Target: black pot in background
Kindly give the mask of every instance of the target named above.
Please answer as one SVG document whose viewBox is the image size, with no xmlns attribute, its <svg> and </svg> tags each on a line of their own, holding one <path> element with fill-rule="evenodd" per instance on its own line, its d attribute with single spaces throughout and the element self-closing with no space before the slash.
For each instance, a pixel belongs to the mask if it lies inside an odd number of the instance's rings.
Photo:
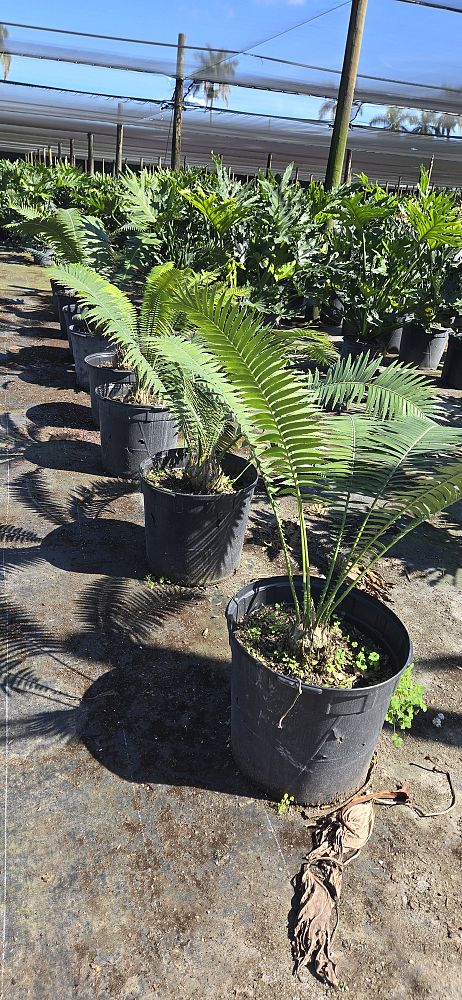
<svg viewBox="0 0 462 1000">
<path fill-rule="evenodd" d="M 184 468 L 187 460 L 186 449 L 175 449 L 142 463 L 141 468 L 145 515 L 146 549 L 149 566 L 156 577 L 165 577 L 173 582 L 188 585 L 211 584 L 231 575 L 239 564 L 254 490 L 258 477 L 256 469 L 243 458 L 229 453 L 223 457 L 222 465 L 224 472 L 234 480 L 239 475 L 239 488 L 228 494 L 182 494 L 152 485 L 145 477 L 153 468 Z"/>
<path fill-rule="evenodd" d="M 127 369 L 118 368 L 113 366 L 115 356 L 115 352 L 111 351 L 90 354 L 84 359 L 88 377 L 91 403 L 92 418 L 97 428 L 99 428 L 99 399 L 96 395 L 95 391 L 97 387 L 109 383 L 133 384 L 135 380 L 134 373 Z"/>
<path fill-rule="evenodd" d="M 448 330 L 433 329 L 428 334 L 423 327 L 416 323 L 411 322 L 404 324 L 399 355 L 399 360 L 405 363 L 414 365 L 424 370 L 433 370 L 437 369 L 442 357 L 448 341 Z"/>
<path fill-rule="evenodd" d="M 343 360 L 350 358 L 354 359 L 362 354 L 369 353 L 370 358 L 382 357 L 385 352 L 384 345 L 375 340 L 368 342 L 363 342 L 344 335 L 340 349 L 340 356 Z"/>
<path fill-rule="evenodd" d="M 320 317 L 322 323 L 327 326 L 338 327 L 342 325 L 343 307 L 343 300 L 338 296 L 334 296 L 330 302 L 325 303 L 321 306 Z"/>
<path fill-rule="evenodd" d="M 234 631 L 235 624 L 247 614 L 265 604 L 292 604 L 288 577 L 272 577 L 248 584 L 229 603 L 226 611 L 232 656 L 231 677 L 231 734 L 233 755 L 238 765 L 245 774 L 277 799 L 286 793 L 302 803 L 323 804 L 345 798 L 356 791 L 366 777 L 380 734 L 392 695 L 405 668 L 412 662 L 413 650 L 409 634 L 400 619 L 384 604 L 360 591 L 351 591 L 341 606 L 342 614 L 375 642 L 386 649 L 393 665 L 394 675 L 387 680 L 374 686 L 350 689 L 319 687 L 302 683 L 300 696 L 298 682 L 271 669 L 249 654 Z M 325 581 L 314 579 L 310 582 L 315 603 Z M 301 578 L 296 579 L 297 593 L 302 594 Z"/>
<path fill-rule="evenodd" d="M 396 327 L 391 333 L 387 345 L 387 354 L 399 354 L 400 349 L 403 330 L 403 325 Z"/>
<path fill-rule="evenodd" d="M 68 314 L 75 312 L 78 308 L 78 304 L 76 298 L 65 291 L 58 290 L 56 293 L 57 314 L 61 330 L 61 336 L 67 338 L 68 336 L 65 314 L 63 311 L 64 307 L 68 307 Z"/>
<path fill-rule="evenodd" d="M 380 357 L 386 352 L 386 338 L 377 338 L 367 341 L 361 341 L 358 337 L 355 327 L 346 320 L 343 320 L 342 327 L 343 340 L 340 349 L 340 357 L 343 359 L 350 357 L 354 359 L 361 354 L 368 353 L 371 358 Z"/>
<path fill-rule="evenodd" d="M 441 386 L 452 389 L 462 389 L 462 337 L 450 333 L 447 351 L 441 375 L 440 382 Z"/>
<path fill-rule="evenodd" d="M 72 325 L 69 328 L 69 339 L 74 359 L 76 380 L 79 387 L 89 392 L 89 376 L 87 367 L 85 364 L 85 358 L 91 354 L 104 352 L 110 350 L 111 344 L 108 338 L 101 335 L 86 331 L 80 331 Z"/>
<path fill-rule="evenodd" d="M 109 473 L 116 476 L 138 476 L 141 463 L 159 453 L 168 451 L 176 446 L 178 434 L 175 420 L 166 407 L 143 405 L 123 402 L 131 386 L 120 384 L 102 384 L 94 390 L 99 402 L 100 430 L 103 468 Z"/>
</svg>

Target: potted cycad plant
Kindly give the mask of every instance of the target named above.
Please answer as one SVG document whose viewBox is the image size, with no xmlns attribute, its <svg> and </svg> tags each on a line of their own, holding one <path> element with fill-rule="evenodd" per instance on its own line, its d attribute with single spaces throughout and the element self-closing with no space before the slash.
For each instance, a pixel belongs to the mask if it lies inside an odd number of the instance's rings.
<svg viewBox="0 0 462 1000">
<path fill-rule="evenodd" d="M 94 390 L 99 407 L 102 460 L 105 470 L 114 475 L 138 475 L 141 462 L 158 453 L 176 447 L 178 433 L 177 424 L 164 401 L 168 394 L 155 350 L 155 340 L 174 311 L 164 294 L 160 309 L 161 291 L 173 280 L 171 266 L 153 268 L 146 281 L 143 299 L 139 313 L 126 294 L 94 270 L 84 265 L 71 264 L 54 270 L 55 275 L 63 284 L 73 289 L 84 309 L 86 320 L 123 351 L 124 365 L 133 375 L 132 382 L 103 383 Z M 154 374 L 152 365 L 157 359 L 158 364 Z"/>
<path fill-rule="evenodd" d="M 233 754 L 242 771 L 278 797 L 287 792 L 302 802 L 328 802 L 354 791 L 366 776 L 392 694 L 413 656 L 412 643 L 404 624 L 386 605 L 356 589 L 356 584 L 375 563 L 414 528 L 462 496 L 462 432 L 434 423 L 430 390 L 424 379 L 395 363 L 378 375 L 378 361 L 339 362 L 325 380 L 305 378 L 289 369 L 280 344 L 253 314 L 238 308 L 224 292 L 195 289 L 182 295 L 179 305 L 197 328 L 200 344 L 195 343 L 191 366 L 199 367 L 198 354 L 202 343 L 201 374 L 234 411 L 264 483 L 276 518 L 286 562 L 286 577 L 255 580 L 237 594 L 227 608 L 232 657 L 231 680 Z M 326 579 L 312 577 L 304 505 L 319 493 L 331 512 L 333 547 Z M 302 572 L 297 578 L 294 574 L 279 511 L 278 497 L 292 495 L 298 512 Z M 333 404 L 354 400 L 355 411 L 338 414 L 329 412 Z M 189 345 L 183 345 L 182 356 L 185 367 Z"/>
</svg>

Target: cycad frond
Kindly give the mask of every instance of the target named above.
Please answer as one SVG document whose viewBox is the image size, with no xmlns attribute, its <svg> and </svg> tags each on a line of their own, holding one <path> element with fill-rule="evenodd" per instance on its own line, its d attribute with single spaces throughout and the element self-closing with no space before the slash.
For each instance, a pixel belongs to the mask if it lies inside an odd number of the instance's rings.
<svg viewBox="0 0 462 1000">
<path fill-rule="evenodd" d="M 462 431 L 413 417 L 383 422 L 357 414 L 338 418 L 339 423 L 345 421 L 353 427 L 355 444 L 348 474 L 336 477 L 335 469 L 331 469 L 332 492 L 337 498 L 337 512 L 333 506 L 332 516 L 338 520 L 337 552 L 343 544 L 345 555 L 342 571 L 336 574 L 335 582 L 326 589 L 318 609 L 320 618 L 325 620 L 343 599 L 339 592 L 353 567 L 360 567 L 361 575 L 368 570 L 403 537 L 426 520 L 462 497 L 462 460 L 454 457 L 462 451 Z"/>
<path fill-rule="evenodd" d="M 333 409 L 344 406 L 365 403 L 366 412 L 381 420 L 409 416 L 430 418 L 436 414 L 437 410 L 433 389 L 429 381 L 413 369 L 395 361 L 380 373 L 381 358 L 371 358 L 367 352 L 355 359 L 349 358 L 339 361 L 329 370 L 324 379 L 317 372 L 310 376 L 312 386 L 321 405 Z"/>
<path fill-rule="evenodd" d="M 227 393 L 227 402 L 239 411 L 237 415 L 253 449 L 258 453 L 261 466 L 269 479 L 278 479 L 284 491 L 299 496 L 302 487 L 313 485 L 318 480 L 324 442 L 320 423 L 314 419 L 315 410 L 311 393 L 301 380 L 297 380 L 286 364 L 284 355 L 268 328 L 248 309 L 243 309 L 231 301 L 230 295 L 222 290 L 206 290 L 195 288 L 181 293 L 178 298 L 182 310 L 197 328 L 199 336 L 228 378 L 231 391 Z M 213 374 L 203 369 L 203 376 L 213 380 Z M 216 380 L 212 387 L 222 391 Z"/>
<path fill-rule="evenodd" d="M 86 315 L 97 327 L 102 328 L 120 344 L 128 347 L 132 345 L 133 340 L 137 341 L 137 320 L 135 308 L 126 295 L 119 289 L 105 278 L 86 265 L 78 264 L 68 264 L 70 265 L 53 268 L 52 274 L 62 285 L 75 291 L 79 299 L 86 308 Z"/>
</svg>

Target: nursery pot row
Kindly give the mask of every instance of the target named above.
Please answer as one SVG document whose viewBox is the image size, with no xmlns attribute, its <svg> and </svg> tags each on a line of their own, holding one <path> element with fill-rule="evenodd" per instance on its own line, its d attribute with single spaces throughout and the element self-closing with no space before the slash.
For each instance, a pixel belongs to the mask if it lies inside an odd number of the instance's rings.
<svg viewBox="0 0 462 1000">
<path fill-rule="evenodd" d="M 248 584 L 230 602 L 226 611 L 231 649 L 231 748 L 238 767 L 254 782 L 278 798 L 287 793 L 300 802 L 317 804 L 336 801 L 354 792 L 365 779 L 393 693 L 405 668 L 412 662 L 412 646 L 407 630 L 392 611 L 372 597 L 353 590 L 344 600 L 341 613 L 369 639 L 384 649 L 392 665 L 392 676 L 378 685 L 348 689 L 320 687 L 297 682 L 269 667 L 247 651 L 235 631 L 238 621 L 264 604 L 292 604 L 292 597 L 288 577 L 275 577 Z M 175 419 L 165 407 L 142 405 L 127 401 L 132 373 L 111 367 L 115 353 L 105 351 L 86 357 L 86 371 L 91 382 L 93 401 L 99 409 L 103 468 L 113 476 L 141 475 L 144 503 L 147 562 L 154 575 L 184 585 L 214 583 L 233 573 L 240 560 L 257 473 L 245 458 L 234 455 L 223 456 L 223 470 L 236 485 L 232 493 L 197 495 L 176 492 L 148 480 L 151 471 L 184 469 L 188 459 L 187 450 L 178 447 Z M 315 604 L 323 582 L 314 578 L 311 588 Z M 301 579 L 296 579 L 297 593 L 302 593 Z"/>
</svg>

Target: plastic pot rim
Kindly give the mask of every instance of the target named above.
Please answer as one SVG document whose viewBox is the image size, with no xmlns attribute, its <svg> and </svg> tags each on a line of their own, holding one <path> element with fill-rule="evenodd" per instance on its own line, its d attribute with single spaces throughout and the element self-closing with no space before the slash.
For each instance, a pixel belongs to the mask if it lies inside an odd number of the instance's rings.
<svg viewBox="0 0 462 1000">
<path fill-rule="evenodd" d="M 96 352 L 85 357 L 84 361 L 87 366 L 98 370 L 108 366 L 98 364 L 95 359 L 102 358 L 114 360 L 116 351 L 103 352 Z M 110 367 L 112 371 L 132 373 L 134 369 L 114 367 L 112 364 Z"/>
<path fill-rule="evenodd" d="M 338 695 L 344 692 L 362 697 L 365 690 L 379 690 L 388 684 L 395 678 L 399 678 L 407 667 L 413 663 L 413 643 L 402 620 L 382 602 L 363 592 L 353 590 L 364 602 L 385 608 L 388 615 L 393 618 L 406 633 L 409 640 L 409 653 L 406 663 L 401 668 L 384 680 L 378 683 L 355 688 L 330 687 L 322 685 L 314 685 L 288 677 L 266 664 L 249 652 L 245 645 L 240 641 L 235 632 L 234 627 L 237 621 L 234 616 L 238 598 L 247 596 L 251 592 L 256 593 L 260 590 L 273 585 L 281 585 L 285 583 L 289 588 L 289 579 L 286 575 L 256 579 L 246 585 L 228 602 L 225 612 L 228 628 L 230 644 L 234 642 L 238 647 L 258 669 L 268 673 L 296 691 L 300 690 L 318 694 Z M 311 583 L 318 580 L 321 586 L 325 583 L 324 578 L 318 577 L 311 577 Z M 295 587 L 302 584 L 302 576 L 294 576 Z M 355 621 L 351 615 L 345 614 L 346 620 Z"/>
<path fill-rule="evenodd" d="M 95 388 L 95 392 L 101 400 L 107 401 L 112 404 L 132 409 L 153 412 L 163 412 L 168 413 L 174 419 L 173 415 L 167 406 L 159 406 L 128 402 L 124 401 L 126 400 L 114 398 L 102 392 L 103 389 L 121 387 L 122 383 L 103 383 L 103 384 Z M 133 387 L 126 385 L 127 390 Z"/>
<path fill-rule="evenodd" d="M 69 326 L 69 334 L 76 337 L 87 338 L 100 338 L 98 339 L 104 338 L 104 334 L 100 334 L 96 332 L 92 331 L 77 331 L 71 323 Z"/>
<path fill-rule="evenodd" d="M 142 483 L 153 492 L 172 497 L 187 497 L 193 500 L 215 502 L 222 496 L 234 497 L 238 497 L 254 490 L 258 479 L 258 471 L 252 463 L 248 463 L 248 468 L 253 470 L 254 474 L 253 482 L 245 486 L 226 494 L 209 493 L 203 494 L 193 493 L 195 494 L 170 490 L 163 487 L 156 486 L 148 481 L 145 474 L 145 466 L 149 464 L 152 466 L 156 457 L 163 455 L 166 457 L 170 452 L 161 453 L 145 460 L 140 465 L 140 474 Z M 245 464 L 245 459 L 228 451 L 225 455 L 237 459 L 241 459 Z M 171 450 L 177 453 L 188 451 L 180 448 Z M 182 468 L 179 464 L 172 467 L 174 469 Z"/>
</svg>

